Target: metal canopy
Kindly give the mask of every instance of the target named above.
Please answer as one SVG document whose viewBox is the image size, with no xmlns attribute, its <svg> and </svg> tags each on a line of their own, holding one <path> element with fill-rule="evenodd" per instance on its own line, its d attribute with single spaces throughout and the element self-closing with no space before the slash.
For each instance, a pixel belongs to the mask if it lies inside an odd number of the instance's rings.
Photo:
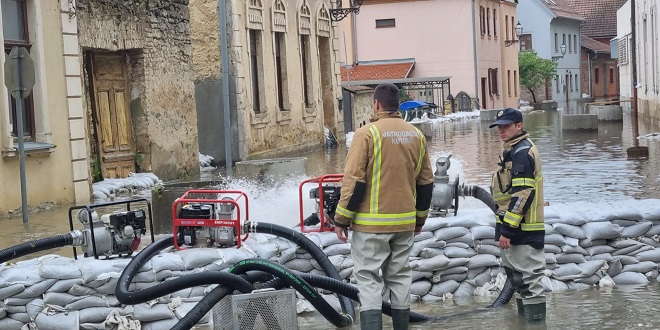
<svg viewBox="0 0 660 330">
<path fill-rule="evenodd" d="M 445 85 L 449 85 L 451 77 L 449 76 L 445 76 L 443 77 L 424 77 L 408 78 L 396 79 L 374 80 L 350 81 L 342 82 L 341 86 L 364 86 L 377 85 L 383 83 L 391 83 L 401 87 L 413 87 L 421 89 L 436 89 L 441 88 Z"/>
</svg>

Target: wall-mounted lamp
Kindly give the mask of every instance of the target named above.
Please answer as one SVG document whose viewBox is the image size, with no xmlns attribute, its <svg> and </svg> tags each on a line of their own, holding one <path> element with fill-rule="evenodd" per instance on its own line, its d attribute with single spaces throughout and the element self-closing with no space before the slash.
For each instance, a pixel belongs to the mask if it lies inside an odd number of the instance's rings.
<svg viewBox="0 0 660 330">
<path fill-rule="evenodd" d="M 349 3 L 349 7 L 343 8 L 343 0 L 335 0 L 336 8 L 331 9 L 329 10 L 331 17 L 331 21 L 339 21 L 343 19 L 353 12 L 357 14 L 358 13 L 363 2 L 363 0 L 347 0 Z"/>
<path fill-rule="evenodd" d="M 560 46 L 561 56 L 552 56 L 552 60 L 554 61 L 558 61 L 559 59 L 563 58 L 566 52 L 566 44 L 564 43 Z"/>
<path fill-rule="evenodd" d="M 516 43 L 518 43 L 523 31 L 523 28 L 520 22 L 518 22 L 515 28 L 515 31 L 517 38 L 513 40 L 505 40 L 505 47 L 508 47 Z"/>
</svg>

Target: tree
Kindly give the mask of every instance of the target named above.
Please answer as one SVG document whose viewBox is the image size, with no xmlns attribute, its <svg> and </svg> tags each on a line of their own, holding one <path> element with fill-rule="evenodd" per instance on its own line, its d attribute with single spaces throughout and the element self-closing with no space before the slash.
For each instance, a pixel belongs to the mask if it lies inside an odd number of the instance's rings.
<svg viewBox="0 0 660 330">
<path fill-rule="evenodd" d="M 546 81 L 554 77 L 557 71 L 557 62 L 547 59 L 540 58 L 534 50 L 521 52 L 519 54 L 519 66 L 520 84 L 526 88 L 531 92 L 533 98 L 533 102 L 537 103 L 534 90 L 544 85 Z"/>
</svg>

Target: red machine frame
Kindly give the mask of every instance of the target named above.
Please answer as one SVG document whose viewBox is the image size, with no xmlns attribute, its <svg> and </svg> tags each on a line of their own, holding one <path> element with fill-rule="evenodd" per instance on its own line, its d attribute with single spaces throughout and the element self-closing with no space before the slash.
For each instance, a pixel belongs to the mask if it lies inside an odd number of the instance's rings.
<svg viewBox="0 0 660 330">
<path fill-rule="evenodd" d="M 315 232 L 334 231 L 333 227 L 325 227 L 326 220 L 323 195 L 323 184 L 326 183 L 341 182 L 344 176 L 343 174 L 329 174 L 303 181 L 299 186 L 299 197 L 300 219 L 300 225 L 301 231 L 305 233 Z M 303 186 L 309 183 L 318 183 L 319 193 L 319 212 L 320 228 L 309 228 L 305 227 L 304 222 L 303 197 Z"/>
<path fill-rule="evenodd" d="M 172 205 L 173 230 L 174 240 L 174 246 L 179 250 L 186 250 L 178 245 L 178 228 L 182 226 L 189 227 L 231 227 L 236 229 L 237 241 L 237 248 L 240 248 L 241 242 L 248 238 L 248 234 L 241 238 L 241 228 L 243 224 L 249 220 L 249 214 L 248 197 L 244 192 L 236 190 L 217 190 L 197 189 L 186 191 L 183 196 L 175 200 Z M 235 206 L 236 212 L 236 218 L 226 219 L 187 219 L 182 219 L 178 217 L 177 206 L 185 203 L 199 203 L 206 204 L 210 203 L 219 204 L 230 204 Z M 229 194 L 232 199 L 224 199 L 212 198 L 208 199 L 200 198 L 189 198 L 189 194 L 215 194 L 216 197 L 219 194 Z M 245 200 L 245 218 L 243 222 L 241 219 L 241 213 L 240 206 L 238 202 L 242 196 Z"/>
</svg>

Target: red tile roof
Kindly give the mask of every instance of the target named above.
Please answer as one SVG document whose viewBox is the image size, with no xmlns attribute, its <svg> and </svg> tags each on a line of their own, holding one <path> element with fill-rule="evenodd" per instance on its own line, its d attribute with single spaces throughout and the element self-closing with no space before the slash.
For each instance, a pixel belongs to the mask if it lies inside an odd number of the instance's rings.
<svg viewBox="0 0 660 330">
<path fill-rule="evenodd" d="M 584 35 L 581 35 L 581 45 L 586 48 L 596 53 L 610 53 L 611 49 L 609 45 L 603 43 L 596 40 L 590 38 Z"/>
<path fill-rule="evenodd" d="M 616 14 L 617 10 L 625 4 L 626 0 L 568 0 L 573 9 L 579 14 L 587 20 L 586 24 L 581 28 L 581 33 L 591 38 L 598 37 L 608 37 L 612 38 L 616 36 L 617 32 L 617 19 Z"/>
<path fill-rule="evenodd" d="M 542 0 L 551 11 L 552 11 L 559 17 L 578 20 L 584 21 L 585 19 L 576 12 L 571 6 L 569 0 Z"/>
<path fill-rule="evenodd" d="M 406 62 L 387 63 L 369 64 L 358 64 L 349 69 L 344 66 L 341 67 L 341 77 L 342 81 L 356 81 L 375 80 L 398 79 L 407 78 L 415 63 L 414 61 L 408 61 Z"/>
</svg>

